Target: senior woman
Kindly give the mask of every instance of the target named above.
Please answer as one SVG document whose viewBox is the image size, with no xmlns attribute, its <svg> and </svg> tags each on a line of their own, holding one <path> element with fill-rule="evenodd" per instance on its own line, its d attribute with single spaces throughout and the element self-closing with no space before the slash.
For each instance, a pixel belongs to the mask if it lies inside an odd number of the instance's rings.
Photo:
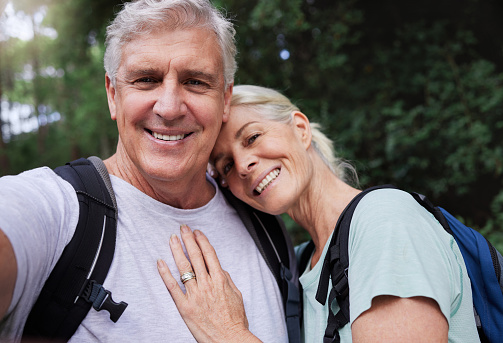
<svg viewBox="0 0 503 343">
<path fill-rule="evenodd" d="M 452 237 L 446 234 L 438 222 L 407 193 L 394 189 L 380 189 L 367 194 L 356 207 L 351 224 L 349 247 L 350 323 L 339 330 L 341 342 L 362 341 L 405 342 L 479 342 L 473 314 L 470 284 L 461 254 Z M 300 282 L 303 288 L 303 337 L 306 342 L 323 342 L 330 304 L 321 305 L 315 298 L 322 265 L 333 230 L 341 213 L 360 191 L 346 183 L 346 174 L 353 171 L 350 166 L 334 155 L 331 141 L 296 107 L 285 97 L 272 89 L 245 85 L 234 87 L 229 119 L 223 126 L 211 156 L 212 162 L 222 178 L 235 196 L 257 209 L 272 214 L 286 213 L 310 234 L 316 247 L 306 270 L 301 270 Z M 240 295 L 229 276 L 221 268 L 213 249 L 201 231 L 182 226 L 181 236 L 190 260 L 185 257 L 180 240 L 173 236 L 170 245 L 179 270 L 193 269 L 198 278 L 186 282 L 184 293 L 163 262 L 158 263 L 160 273 L 190 330 L 199 341 L 241 342 L 258 340 L 248 330 Z"/>
</svg>

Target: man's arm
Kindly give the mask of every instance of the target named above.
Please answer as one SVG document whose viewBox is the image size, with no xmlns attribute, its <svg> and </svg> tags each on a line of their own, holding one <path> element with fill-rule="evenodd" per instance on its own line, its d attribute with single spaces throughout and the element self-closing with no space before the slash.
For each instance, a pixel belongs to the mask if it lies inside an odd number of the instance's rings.
<svg viewBox="0 0 503 343">
<path fill-rule="evenodd" d="M 394 296 L 381 295 L 373 299 L 371 308 L 360 315 L 354 322 L 351 327 L 353 342 L 448 342 L 448 323 L 435 300 L 424 297 L 401 298 Z"/>
<path fill-rule="evenodd" d="M 17 274 L 17 264 L 13 248 L 9 240 L 2 230 L 0 228 L 0 320 L 4 317 L 10 305 L 13 295 Z"/>
</svg>

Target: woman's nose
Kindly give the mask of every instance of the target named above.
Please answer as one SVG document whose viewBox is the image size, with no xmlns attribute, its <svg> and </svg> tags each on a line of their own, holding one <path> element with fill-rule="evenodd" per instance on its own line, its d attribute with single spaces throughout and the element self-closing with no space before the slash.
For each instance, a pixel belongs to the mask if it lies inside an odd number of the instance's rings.
<svg viewBox="0 0 503 343">
<path fill-rule="evenodd" d="M 257 160 L 252 157 L 246 157 L 240 159 L 236 162 L 235 163 L 237 164 L 238 172 L 241 178 L 246 178 L 251 171 L 253 171 L 254 168 L 257 164 Z"/>
</svg>

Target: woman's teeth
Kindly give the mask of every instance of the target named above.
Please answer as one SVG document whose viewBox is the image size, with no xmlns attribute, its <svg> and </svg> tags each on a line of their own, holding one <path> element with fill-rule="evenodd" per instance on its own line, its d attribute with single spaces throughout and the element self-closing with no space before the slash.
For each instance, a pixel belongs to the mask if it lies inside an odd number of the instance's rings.
<svg viewBox="0 0 503 343">
<path fill-rule="evenodd" d="M 186 136 L 184 135 L 167 135 L 159 134 L 155 132 L 152 132 L 152 134 L 154 137 L 154 138 L 166 141 L 175 141 L 183 139 Z"/>
<path fill-rule="evenodd" d="M 259 183 L 259 185 L 254 189 L 260 194 L 261 194 L 273 180 L 277 178 L 280 173 L 280 169 L 276 169 L 272 171 Z"/>
</svg>

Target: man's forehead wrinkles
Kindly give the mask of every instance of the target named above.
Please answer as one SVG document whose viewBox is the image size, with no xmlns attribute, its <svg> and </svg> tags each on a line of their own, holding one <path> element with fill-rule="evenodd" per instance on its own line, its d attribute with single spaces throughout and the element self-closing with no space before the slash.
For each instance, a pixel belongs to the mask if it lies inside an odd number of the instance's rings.
<svg viewBox="0 0 503 343">
<path fill-rule="evenodd" d="M 134 77 L 138 75 L 151 74 L 157 76 L 175 75 L 175 72 L 180 77 L 190 77 L 199 78 L 213 84 L 218 84 L 223 78 L 223 61 L 220 53 L 216 54 L 211 53 L 212 59 L 205 58 L 208 54 L 208 50 L 214 50 L 213 39 L 207 39 L 202 43 L 192 36 L 187 38 L 185 34 L 183 34 L 174 39 L 168 39 L 162 36 L 151 39 L 136 39 L 128 43 L 123 50 L 124 63 L 123 73 L 124 77 Z"/>
<path fill-rule="evenodd" d="M 164 63 L 160 64 L 153 61 L 145 60 L 130 60 L 125 63 L 123 71 L 123 75 L 127 77 L 132 77 L 136 76 L 153 74 L 164 73 L 170 70 L 171 66 L 171 60 Z"/>
</svg>

